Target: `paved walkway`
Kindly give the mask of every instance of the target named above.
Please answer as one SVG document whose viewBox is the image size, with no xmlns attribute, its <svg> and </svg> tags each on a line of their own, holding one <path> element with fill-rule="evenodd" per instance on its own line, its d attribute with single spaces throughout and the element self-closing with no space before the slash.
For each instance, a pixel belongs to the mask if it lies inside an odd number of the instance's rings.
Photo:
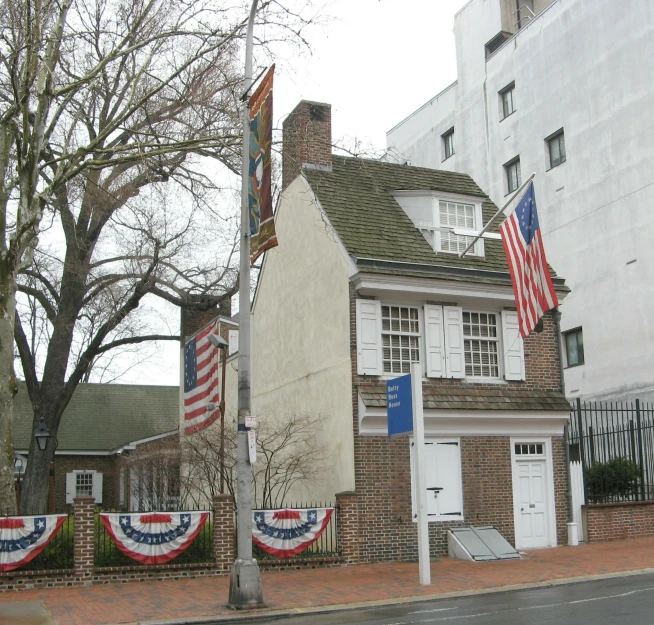
<svg viewBox="0 0 654 625">
<path fill-rule="evenodd" d="M 431 564 L 432 586 L 419 586 L 417 564 L 385 563 L 300 571 L 268 572 L 262 574 L 264 598 L 269 607 L 264 611 L 305 612 L 328 606 L 433 597 L 446 594 L 455 595 L 523 585 L 527 586 L 579 580 L 591 576 L 613 574 L 654 568 L 654 538 L 648 538 L 530 551 L 521 560 L 480 563 L 446 559 Z M 135 583 L 3 593 L 0 597 L 0 625 L 34 624 L 81 625 L 111 625 L 123 623 L 178 622 L 212 617 L 217 620 L 236 616 L 224 606 L 228 596 L 229 578 L 203 578 L 190 580 Z M 33 619 L 19 620 L 20 604 L 37 611 Z"/>
</svg>

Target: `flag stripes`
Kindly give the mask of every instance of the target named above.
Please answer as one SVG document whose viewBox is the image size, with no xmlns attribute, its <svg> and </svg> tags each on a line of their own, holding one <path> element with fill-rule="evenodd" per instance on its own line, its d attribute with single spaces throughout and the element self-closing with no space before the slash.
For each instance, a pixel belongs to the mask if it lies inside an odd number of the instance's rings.
<svg viewBox="0 0 654 625">
<path fill-rule="evenodd" d="M 219 411 L 218 404 L 220 399 L 219 382 L 219 348 L 211 344 L 208 337 L 213 333 L 217 334 L 219 330 L 219 322 L 217 318 L 186 342 L 184 348 L 184 393 L 183 398 L 184 422 L 184 431 L 187 435 L 201 430 L 207 427 L 219 417 Z M 215 408 L 211 410 L 206 409 L 210 403 L 215 404 Z"/>
<path fill-rule="evenodd" d="M 558 306 L 558 300 L 552 282 L 544 251 L 534 194 L 533 183 L 530 183 L 518 200 L 516 209 L 510 214 L 499 228 L 512 282 L 518 315 L 520 332 L 523 338 L 529 334 L 546 311 Z"/>
</svg>

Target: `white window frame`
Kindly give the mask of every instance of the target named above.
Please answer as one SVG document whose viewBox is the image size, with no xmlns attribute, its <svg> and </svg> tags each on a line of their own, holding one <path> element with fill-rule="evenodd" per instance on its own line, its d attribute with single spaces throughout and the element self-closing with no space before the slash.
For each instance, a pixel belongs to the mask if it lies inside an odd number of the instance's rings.
<svg viewBox="0 0 654 625">
<path fill-rule="evenodd" d="M 445 445 L 457 449 L 458 453 L 455 464 L 445 463 L 453 475 L 454 482 L 445 482 L 441 476 L 430 474 L 429 470 L 431 462 L 428 458 L 428 453 L 424 454 L 426 464 L 425 471 L 428 511 L 429 509 L 429 502 L 439 495 L 434 494 L 434 485 L 443 489 L 450 488 L 454 490 L 454 497 L 459 499 L 455 504 L 456 510 L 448 510 L 448 512 L 460 512 L 460 515 L 428 513 L 428 523 L 460 522 L 465 520 L 463 505 L 463 488 L 461 454 L 461 439 L 457 437 L 425 437 L 425 445 L 428 450 L 430 445 L 434 445 L 432 453 L 436 453 L 434 459 L 438 464 L 436 451 L 439 445 Z M 414 464 L 414 438 L 409 436 L 410 453 L 411 483 L 412 520 L 417 523 L 417 517 Z"/>
<path fill-rule="evenodd" d="M 465 329 L 463 334 L 464 340 L 464 357 L 466 354 L 465 341 L 486 341 L 496 344 L 497 366 L 498 376 L 469 375 L 467 371 L 467 362 L 466 365 L 465 379 L 472 381 L 498 381 L 503 379 L 503 363 L 502 320 L 499 311 L 482 310 L 478 309 L 464 308 L 463 315 L 469 314 L 488 315 L 493 315 L 495 318 L 496 337 L 480 337 L 466 336 Z M 465 327 L 465 320 L 463 324 Z"/>
<path fill-rule="evenodd" d="M 390 376 L 405 375 L 410 373 L 410 366 L 412 362 L 418 362 L 424 370 L 424 359 L 423 355 L 425 342 L 424 337 L 422 318 L 423 314 L 422 306 L 418 305 L 381 302 L 381 335 L 382 357 L 382 369 L 383 375 Z M 407 336 L 411 338 L 417 338 L 418 361 L 408 360 L 409 366 L 406 371 L 385 371 L 384 349 L 386 349 L 384 342 L 384 336 Z M 389 314 L 391 309 L 396 308 L 400 308 L 400 323 L 401 321 L 401 310 L 404 309 L 410 310 L 414 309 L 417 313 L 417 317 L 418 331 L 416 332 L 389 329 L 385 331 L 383 326 L 384 318 L 384 308 L 389 308 Z M 391 352 L 391 358 L 390 363 L 392 368 L 393 361 Z M 397 349 L 390 346 L 389 349 Z M 400 345 L 400 350 L 404 349 Z M 410 317 L 407 321 L 411 322 Z M 391 321 L 394 319 L 389 317 Z M 409 347 L 410 351 L 413 348 Z"/>
<path fill-rule="evenodd" d="M 66 491 L 65 495 L 66 499 L 66 504 L 74 504 L 73 498 L 80 496 L 77 491 L 77 477 L 83 475 L 92 475 L 92 492 L 91 496 L 94 497 L 96 504 L 101 504 L 103 498 L 102 494 L 103 490 L 103 474 L 95 470 L 75 470 L 66 474 Z"/>
<path fill-rule="evenodd" d="M 441 202 L 473 206 L 473 227 L 466 236 L 476 236 L 482 228 L 483 219 L 482 214 L 482 201 L 478 198 L 472 198 L 468 196 L 455 196 L 435 194 L 433 204 L 433 249 L 438 253 L 455 255 L 457 252 L 442 249 L 442 229 L 450 229 L 441 225 Z M 485 257 L 484 239 L 480 237 L 475 244 L 467 254 L 468 256 Z M 468 230 L 465 228 L 457 228 L 457 230 Z"/>
</svg>

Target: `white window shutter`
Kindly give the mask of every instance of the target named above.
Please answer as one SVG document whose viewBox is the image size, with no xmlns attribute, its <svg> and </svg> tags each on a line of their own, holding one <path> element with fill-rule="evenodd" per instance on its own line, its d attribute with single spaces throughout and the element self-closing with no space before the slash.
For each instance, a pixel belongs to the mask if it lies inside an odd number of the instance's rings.
<svg viewBox="0 0 654 625">
<path fill-rule="evenodd" d="M 434 378 L 440 378 L 445 376 L 446 366 L 444 339 L 443 316 L 443 307 L 435 305 L 424 305 L 425 323 L 427 377 Z"/>
<path fill-rule="evenodd" d="M 462 480 L 461 471 L 460 444 L 457 439 L 434 439 L 434 446 L 436 473 L 436 482 L 435 486 L 440 488 L 437 495 L 432 495 L 436 504 L 436 513 L 441 520 L 463 520 Z"/>
<path fill-rule="evenodd" d="M 76 475 L 74 472 L 66 473 L 66 499 L 65 497 L 66 504 L 74 504 L 73 500 L 76 495 Z"/>
<path fill-rule="evenodd" d="M 523 341 L 519 329 L 519 325 L 517 312 L 504 310 L 501 314 L 502 319 L 503 341 L 504 363 L 504 376 L 506 380 L 526 380 L 525 370 L 524 351 Z"/>
<path fill-rule="evenodd" d="M 427 510 L 429 522 L 442 521 L 458 521 L 463 520 L 463 506 L 460 443 L 459 439 L 426 438 L 425 443 L 425 472 L 427 496 Z M 417 518 L 415 490 L 415 480 L 413 472 L 414 441 L 410 438 L 411 444 L 412 512 L 413 520 Z"/>
<path fill-rule="evenodd" d="M 95 504 L 102 504 L 103 480 L 103 473 L 93 471 L 91 472 L 93 476 L 92 489 L 92 495 L 95 500 Z"/>
<path fill-rule="evenodd" d="M 356 311 L 357 359 L 357 370 L 359 375 L 382 375 L 382 352 L 381 329 L 381 302 L 374 300 L 356 299 Z"/>
<path fill-rule="evenodd" d="M 239 330 L 229 330 L 228 339 L 229 346 L 228 351 L 230 355 L 238 351 L 238 346 Z"/>
<path fill-rule="evenodd" d="M 461 307 L 451 306 L 444 306 L 443 308 L 445 335 L 446 361 L 446 376 L 452 378 L 465 378 L 465 360 L 463 330 L 463 313 Z"/>
</svg>

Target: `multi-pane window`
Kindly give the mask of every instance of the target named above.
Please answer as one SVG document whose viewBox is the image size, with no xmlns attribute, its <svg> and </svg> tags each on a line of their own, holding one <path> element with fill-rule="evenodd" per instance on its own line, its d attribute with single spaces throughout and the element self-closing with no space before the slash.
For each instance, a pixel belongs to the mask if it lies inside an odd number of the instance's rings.
<svg viewBox="0 0 654 625">
<path fill-rule="evenodd" d="M 582 328 L 578 328 L 565 333 L 564 332 L 565 347 L 566 351 L 567 365 L 570 367 L 584 364 L 584 353 Z"/>
<path fill-rule="evenodd" d="M 444 155 L 443 161 L 452 156 L 455 152 L 454 145 L 454 127 L 442 135 Z"/>
<path fill-rule="evenodd" d="M 381 309 L 382 313 L 382 329 L 383 369 L 384 373 L 410 373 L 411 362 L 420 362 L 420 335 L 419 312 L 417 307 L 383 305 Z"/>
<path fill-rule="evenodd" d="M 93 496 L 93 473 L 76 473 L 76 481 L 75 488 L 76 496 Z"/>
<path fill-rule="evenodd" d="M 499 378 L 499 358 L 497 316 L 492 313 L 470 312 L 463 311 L 463 327 L 465 362 L 465 376 L 474 377 Z"/>
<path fill-rule="evenodd" d="M 514 447 L 515 455 L 544 455 L 544 445 L 541 443 L 516 443 Z"/>
<path fill-rule="evenodd" d="M 515 105 L 514 96 L 515 86 L 513 82 L 500 92 L 502 120 L 512 114 L 515 110 Z"/>
<path fill-rule="evenodd" d="M 555 167 L 566 161 L 566 156 L 564 136 L 563 130 L 561 130 L 547 140 L 550 163 L 550 168 Z"/>
<path fill-rule="evenodd" d="M 508 193 L 511 193 L 517 190 L 521 184 L 520 158 L 516 158 L 503 166 L 505 167 L 507 182 Z"/>
<path fill-rule="evenodd" d="M 445 227 L 474 230 L 475 226 L 475 207 L 472 205 L 453 202 L 439 201 L 439 211 L 440 215 L 439 220 L 441 227 Z M 460 253 L 473 241 L 473 237 L 457 235 L 447 230 L 441 230 L 441 236 L 440 251 Z"/>
</svg>

